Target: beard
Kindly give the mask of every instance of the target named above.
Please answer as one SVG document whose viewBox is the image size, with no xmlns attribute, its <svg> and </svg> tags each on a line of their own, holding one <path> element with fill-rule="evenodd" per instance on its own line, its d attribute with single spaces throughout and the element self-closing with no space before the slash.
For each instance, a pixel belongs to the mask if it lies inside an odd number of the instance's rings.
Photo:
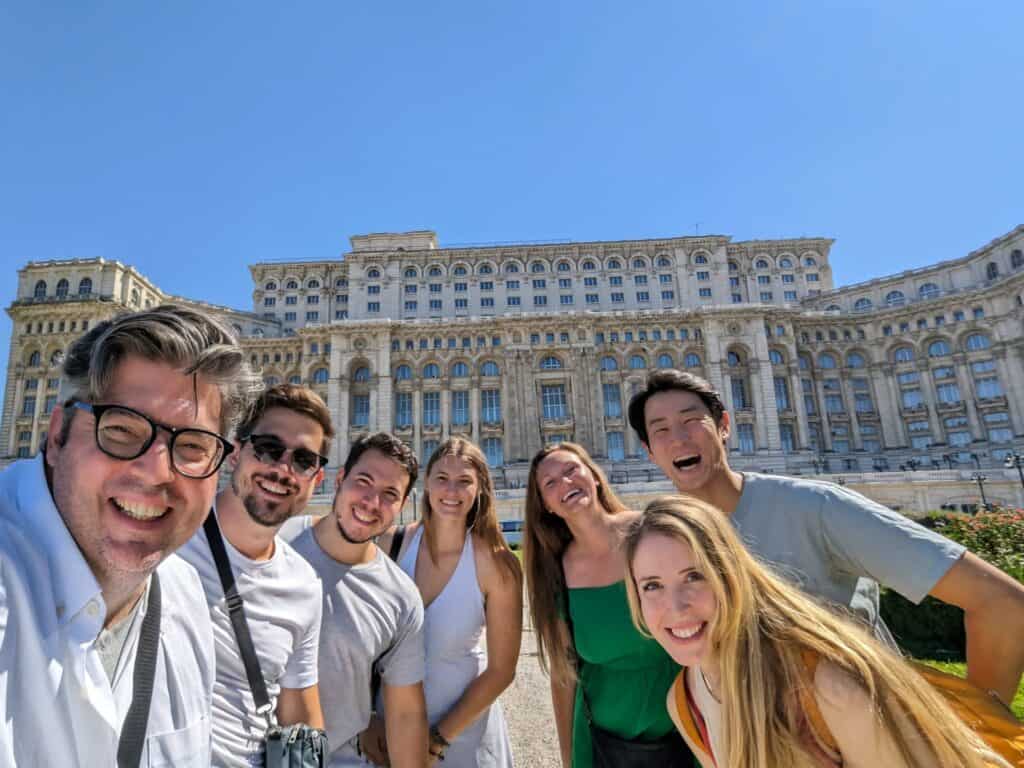
<svg viewBox="0 0 1024 768">
<path fill-rule="evenodd" d="M 295 498 L 283 499 L 279 502 L 265 500 L 257 497 L 254 492 L 242 494 L 236 477 L 232 477 L 232 489 L 236 496 L 241 500 L 244 507 L 252 520 L 261 525 L 270 528 L 278 528 L 295 513 Z M 280 482 L 275 477 L 274 482 Z"/>
<path fill-rule="evenodd" d="M 376 538 L 376 534 L 363 539 L 358 539 L 354 538 L 349 534 L 346 531 L 340 520 L 335 517 L 336 525 L 340 535 L 347 542 L 351 544 L 360 545 L 366 544 Z"/>
</svg>

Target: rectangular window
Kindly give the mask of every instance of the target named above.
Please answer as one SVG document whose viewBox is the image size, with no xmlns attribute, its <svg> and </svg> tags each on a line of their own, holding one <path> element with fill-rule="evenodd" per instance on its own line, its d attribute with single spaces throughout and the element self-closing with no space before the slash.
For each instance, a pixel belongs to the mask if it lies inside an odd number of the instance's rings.
<svg viewBox="0 0 1024 768">
<path fill-rule="evenodd" d="M 950 446 L 956 448 L 962 448 L 968 446 L 972 440 L 970 432 L 959 431 L 961 432 L 951 432 L 947 433 L 947 441 Z"/>
<path fill-rule="evenodd" d="M 920 435 L 911 437 L 911 447 L 916 450 L 925 450 L 929 449 L 932 443 L 932 439 L 930 435 Z"/>
<path fill-rule="evenodd" d="M 542 295 L 533 297 L 533 302 L 535 306 L 547 306 L 547 297 Z"/>
<path fill-rule="evenodd" d="M 712 292 L 711 288 L 699 288 L 699 296 L 703 298 L 709 298 L 712 296 Z"/>
<path fill-rule="evenodd" d="M 841 394 L 826 394 L 825 398 L 826 412 L 830 414 L 837 414 L 845 412 L 845 408 Z"/>
<path fill-rule="evenodd" d="M 466 292 L 468 289 L 468 284 L 464 282 L 458 282 L 454 284 L 454 288 L 455 292 Z"/>
<path fill-rule="evenodd" d="M 455 310 L 464 310 L 468 308 L 468 299 L 462 298 L 456 298 L 455 301 Z"/>
<path fill-rule="evenodd" d="M 406 285 L 403 291 L 407 294 L 417 294 L 417 285 Z"/>
<path fill-rule="evenodd" d="M 732 303 L 737 304 L 743 301 L 742 295 L 737 293 L 731 294 Z"/>
<path fill-rule="evenodd" d="M 908 389 L 901 392 L 901 397 L 902 405 L 906 408 L 913 408 L 923 404 L 923 398 L 921 390 L 917 389 Z"/>
<path fill-rule="evenodd" d="M 480 284 L 480 291 L 494 291 L 494 285 L 493 281 L 482 281 Z"/>
<path fill-rule="evenodd" d="M 297 312 L 285 312 L 284 318 L 286 322 L 292 322 L 296 321 L 297 317 Z"/>
<path fill-rule="evenodd" d="M 1011 429 L 1007 428 L 995 428 L 988 430 L 988 437 L 990 442 L 1001 443 L 1011 442 L 1013 439 L 1013 433 Z"/>
<path fill-rule="evenodd" d="M 564 306 L 565 305 L 570 305 L 574 304 L 574 295 L 566 295 L 564 294 L 560 296 L 560 304 Z"/>
<path fill-rule="evenodd" d="M 483 439 L 482 444 L 483 449 L 488 465 L 493 468 L 498 467 L 504 464 L 502 439 L 499 437 L 488 437 Z"/>
<path fill-rule="evenodd" d="M 319 317 L 319 311 L 310 311 L 306 313 L 306 317 L 305 315 L 307 321 L 318 321 Z"/>
<path fill-rule="evenodd" d="M 972 314 L 975 319 L 979 319 L 984 318 L 985 313 L 983 307 L 976 307 L 972 309 Z"/>
<path fill-rule="evenodd" d="M 926 420 L 918 420 L 914 421 L 908 422 L 907 427 L 909 432 L 913 433 L 930 432 L 930 422 Z"/>
<path fill-rule="evenodd" d="M 624 442 L 623 432 L 617 431 L 606 432 L 606 446 L 608 459 L 612 461 L 623 461 L 625 457 Z"/>
<path fill-rule="evenodd" d="M 696 273 L 698 281 L 706 281 L 710 279 L 710 273 L 707 271 L 699 271 Z"/>
<path fill-rule="evenodd" d="M 636 301 L 642 303 L 649 302 L 649 292 L 645 291 L 639 291 L 636 295 Z"/>
<path fill-rule="evenodd" d="M 740 288 L 740 279 L 737 277 L 729 277 L 729 284 L 731 288 Z"/>
<path fill-rule="evenodd" d="M 342 320 L 348 318 L 348 310 L 336 310 L 334 315 L 336 320 Z"/>
<path fill-rule="evenodd" d="M 899 373 L 897 379 L 901 385 L 916 384 L 919 380 L 919 373 L 915 371 Z"/>
<path fill-rule="evenodd" d="M 586 296 L 586 304 L 595 304 L 599 303 L 599 295 L 595 293 L 587 293 Z"/>
<path fill-rule="evenodd" d="M 874 411 L 873 402 L 870 393 L 858 391 L 854 393 L 855 403 L 855 411 L 858 413 L 870 413 Z"/>
<path fill-rule="evenodd" d="M 272 297 L 266 297 L 264 300 L 264 307 L 271 307 L 275 306 L 276 302 L 276 298 Z"/>
<path fill-rule="evenodd" d="M 805 276 L 806 282 L 819 282 L 819 275 L 814 273 L 810 273 Z"/>
<path fill-rule="evenodd" d="M 984 360 L 972 363 L 971 367 L 973 374 L 981 374 L 995 371 L 996 368 L 994 360 Z"/>
<path fill-rule="evenodd" d="M 519 280 L 506 280 L 506 290 L 519 290 L 520 286 Z"/>
<path fill-rule="evenodd" d="M 44 401 L 44 407 L 43 414 L 51 414 L 57 403 L 57 395 L 48 395 Z"/>
<path fill-rule="evenodd" d="M 622 286 L 622 276 L 611 276 L 609 279 L 609 284 L 612 286 Z"/>
<path fill-rule="evenodd" d="M 992 377 L 975 379 L 975 386 L 978 398 L 985 399 L 999 397 L 1004 394 L 998 378 Z"/>
<path fill-rule="evenodd" d="M 373 302 L 368 302 L 367 309 L 368 313 L 375 313 L 380 311 L 380 302 L 375 301 Z"/>
<path fill-rule="evenodd" d="M 536 290 L 541 290 L 546 289 L 546 280 L 542 279 L 534 279 L 532 282 L 532 287 Z"/>
<path fill-rule="evenodd" d="M 381 285 L 368 285 L 367 288 L 367 293 L 370 295 L 379 295 L 381 292 Z M 318 303 L 315 301 L 308 301 L 311 299 L 316 299 L 319 297 L 311 296 L 307 298 L 308 303 Z"/>
<path fill-rule="evenodd" d="M 23 398 L 22 416 L 33 416 L 36 408 L 36 397 L 32 396 L 27 396 Z"/>
<path fill-rule="evenodd" d="M 955 369 L 950 366 L 944 366 L 933 369 L 933 377 L 937 380 L 941 379 L 954 378 L 955 376 Z"/>
<path fill-rule="evenodd" d="M 556 385 L 543 385 L 541 389 L 543 418 L 546 420 L 564 420 L 568 418 L 565 388 L 561 383 Z"/>
<path fill-rule="evenodd" d="M 319 295 L 308 295 L 306 303 L 310 305 L 315 305 L 319 303 Z M 370 286 L 371 289 L 375 287 L 377 288 L 377 293 L 379 293 L 379 286 Z M 371 290 L 368 292 L 372 293 L 375 292 Z"/>
<path fill-rule="evenodd" d="M 464 390 L 459 390 L 451 393 L 451 425 L 464 425 L 469 424 L 470 420 L 469 397 L 469 392 Z"/>
<path fill-rule="evenodd" d="M 363 395 L 354 395 L 352 399 L 353 407 L 353 413 L 351 422 L 353 426 L 364 427 L 369 427 L 370 399 L 368 394 Z"/>
<path fill-rule="evenodd" d="M 507 299 L 507 306 L 520 306 L 520 296 L 508 296 Z"/>
<path fill-rule="evenodd" d="M 675 294 L 673 290 L 665 290 L 661 292 L 661 297 L 663 301 L 674 301 L 675 297 Z"/>
<path fill-rule="evenodd" d="M 624 303 L 624 294 L 622 293 L 612 292 L 611 297 L 612 303 Z"/>
<path fill-rule="evenodd" d="M 965 318 L 965 313 L 961 310 L 954 310 L 954 322 L 962 322 Z"/>
<path fill-rule="evenodd" d="M 435 312 L 442 311 L 443 303 L 441 299 L 431 299 L 429 302 L 429 307 L 430 311 Z"/>
<path fill-rule="evenodd" d="M 596 277 L 585 277 L 584 280 L 584 285 L 587 287 L 596 287 L 598 283 Z"/>
<path fill-rule="evenodd" d="M 405 301 L 404 306 L 405 310 L 411 312 L 415 312 L 418 305 L 416 301 Z"/>
<path fill-rule="evenodd" d="M 948 382 L 946 383 L 938 384 L 936 388 L 937 398 L 940 403 L 959 403 L 961 399 L 958 385 L 956 383 Z"/>
<path fill-rule="evenodd" d="M 763 302 L 769 303 L 773 301 L 773 292 L 760 292 L 760 301 Z"/>
<path fill-rule="evenodd" d="M 795 282 L 795 276 L 792 274 L 782 274 L 782 282 L 787 284 L 791 284 Z"/>
<path fill-rule="evenodd" d="M 492 308 L 495 306 L 493 297 L 482 297 L 481 300 L 481 307 L 486 308 Z"/>
<path fill-rule="evenodd" d="M 604 383 L 602 386 L 603 391 L 604 411 L 606 418 L 622 418 L 622 413 L 621 389 L 619 384 L 611 383 Z"/>
<path fill-rule="evenodd" d="M 481 390 L 481 417 L 484 424 L 496 424 L 502 421 L 500 390 L 494 389 Z"/>
<path fill-rule="evenodd" d="M 757 280 L 758 284 L 763 285 L 770 285 L 771 281 L 770 276 L 766 275 L 758 275 Z"/>
<path fill-rule="evenodd" d="M 746 382 L 742 377 L 730 377 L 732 400 L 733 407 L 737 409 L 745 409 L 750 407 L 747 394 Z"/>
<path fill-rule="evenodd" d="M 422 406 L 423 410 L 422 417 L 422 423 L 426 426 L 439 426 L 441 422 L 440 405 L 440 392 L 424 392 L 422 395 Z"/>
<path fill-rule="evenodd" d="M 442 293 L 442 285 L 440 284 L 433 283 L 429 285 L 429 289 L 430 293 Z"/>
<path fill-rule="evenodd" d="M 797 295 L 795 291 L 784 291 L 784 300 L 792 302 L 797 300 Z"/>
<path fill-rule="evenodd" d="M 634 275 L 634 284 L 638 286 L 647 284 L 647 275 Z"/>
<path fill-rule="evenodd" d="M 738 424 L 739 450 L 741 454 L 753 454 L 756 450 L 754 435 L 754 426 L 751 424 Z"/>
<path fill-rule="evenodd" d="M 663 284 L 668 284 L 672 283 L 672 275 L 668 274 L 660 274 L 659 277 L 659 282 Z"/>
<path fill-rule="evenodd" d="M 412 393 L 404 392 L 400 392 L 395 394 L 395 425 L 400 428 L 412 426 L 413 422 L 413 406 Z"/>
<path fill-rule="evenodd" d="M 559 289 L 570 289 L 572 286 L 572 280 L 569 278 L 560 278 L 558 281 Z"/>
<path fill-rule="evenodd" d="M 788 387 L 788 383 L 785 377 L 774 377 L 774 388 L 777 407 L 778 411 L 786 411 L 790 410 L 790 400 Z"/>
<path fill-rule="evenodd" d="M 793 453 L 796 448 L 796 443 L 793 425 L 786 423 L 780 424 L 780 437 L 783 453 Z"/>
</svg>

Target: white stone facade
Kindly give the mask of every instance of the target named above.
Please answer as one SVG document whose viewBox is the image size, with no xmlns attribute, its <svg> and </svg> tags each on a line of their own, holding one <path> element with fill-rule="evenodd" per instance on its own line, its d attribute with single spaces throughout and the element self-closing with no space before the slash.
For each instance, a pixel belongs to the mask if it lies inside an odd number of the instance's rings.
<svg viewBox="0 0 1024 768">
<path fill-rule="evenodd" d="M 253 264 L 253 311 L 202 305 L 229 318 L 267 382 L 306 382 L 323 394 L 340 428 L 329 467 L 338 467 L 353 437 L 370 430 L 393 430 L 424 456 L 448 434 L 466 434 L 482 446 L 495 466 L 499 487 L 521 486 L 531 454 L 550 440 L 571 439 L 586 445 L 618 482 L 644 481 L 650 468 L 624 417 L 628 399 L 653 368 L 673 366 L 704 375 L 720 390 L 736 424 L 729 444 L 736 466 L 782 472 L 868 472 L 905 467 L 959 471 L 997 467 L 1009 452 L 1024 447 L 1024 225 L 961 258 L 847 287 L 834 288 L 829 263 L 830 239 L 733 242 L 724 235 L 607 242 L 441 248 L 433 231 L 353 236 L 351 251 L 339 260 Z M 10 457 L 35 453 L 46 431 L 46 414 L 56 401 L 59 353 L 89 324 L 124 310 L 172 299 L 130 267 L 101 259 L 30 263 L 19 271 L 18 299 L 7 309 L 14 323 L 0 437 L 0 454 Z"/>
</svg>

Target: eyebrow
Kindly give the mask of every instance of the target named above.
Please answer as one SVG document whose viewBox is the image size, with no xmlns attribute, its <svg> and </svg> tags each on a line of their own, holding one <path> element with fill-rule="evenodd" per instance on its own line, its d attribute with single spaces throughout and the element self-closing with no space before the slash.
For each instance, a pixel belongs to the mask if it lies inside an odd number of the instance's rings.
<svg viewBox="0 0 1024 768">
<path fill-rule="evenodd" d="M 697 405 L 681 408 L 675 415 L 689 414 L 701 410 Z M 661 416 L 653 419 L 647 424 L 649 426 L 668 420 L 669 416 Z"/>
<path fill-rule="evenodd" d="M 659 576 L 654 575 L 650 576 L 639 576 L 635 577 L 637 582 L 644 582 L 654 580 L 660 578 Z M 684 575 L 690 572 L 695 572 L 698 570 L 696 566 L 691 566 L 691 567 L 679 570 L 676 575 Z"/>
</svg>

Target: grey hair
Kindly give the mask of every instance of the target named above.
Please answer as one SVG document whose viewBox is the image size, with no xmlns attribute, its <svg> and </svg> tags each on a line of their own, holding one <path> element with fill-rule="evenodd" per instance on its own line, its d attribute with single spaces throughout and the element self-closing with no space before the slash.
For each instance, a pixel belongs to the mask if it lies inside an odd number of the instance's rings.
<svg viewBox="0 0 1024 768">
<path fill-rule="evenodd" d="M 126 356 L 137 356 L 152 361 L 166 363 L 188 375 L 199 374 L 217 386 L 221 394 L 220 433 L 227 435 L 247 416 L 263 388 L 262 380 L 253 371 L 229 326 L 217 318 L 202 311 L 178 304 L 165 304 L 149 310 L 123 314 L 98 324 L 72 343 L 64 359 L 61 388 L 62 403 L 72 398 L 101 403 L 118 365 Z"/>
</svg>

